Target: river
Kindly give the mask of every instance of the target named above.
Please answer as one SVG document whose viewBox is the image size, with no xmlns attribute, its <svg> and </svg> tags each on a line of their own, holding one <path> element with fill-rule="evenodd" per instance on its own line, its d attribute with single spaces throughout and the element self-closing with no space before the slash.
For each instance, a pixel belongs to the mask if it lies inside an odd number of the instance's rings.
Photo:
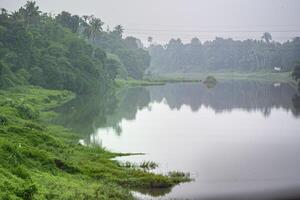
<svg viewBox="0 0 300 200">
<path fill-rule="evenodd" d="M 286 83 L 257 82 L 253 81 L 222 81 L 212 88 L 207 88 L 203 83 L 172 83 L 161 86 L 153 86 L 128 88 L 118 92 L 115 98 L 110 97 L 105 101 L 109 104 L 96 109 L 91 106 L 88 113 L 85 108 L 78 109 L 72 104 L 75 110 L 67 115 L 66 124 L 85 133 L 82 137 L 83 143 L 99 145 L 115 152 L 134 153 L 146 153 L 142 155 L 117 158 L 122 162 L 129 161 L 138 163 L 144 161 L 153 161 L 159 164 L 158 168 L 153 171 L 157 173 L 165 173 L 169 171 L 180 171 L 190 173 L 194 181 L 178 185 L 171 189 L 140 191 L 133 192 L 138 199 L 217 199 L 246 197 L 259 198 L 272 198 L 275 193 L 277 197 L 300 197 L 300 96 L 296 89 Z M 77 115 L 85 115 L 84 120 L 76 119 Z M 94 111 L 98 110 L 95 118 L 85 119 L 95 115 Z M 93 105 L 102 102 L 100 97 Z M 84 100 L 81 105 L 87 106 L 88 102 Z M 76 115 L 76 111 L 86 110 L 82 113 Z"/>
</svg>

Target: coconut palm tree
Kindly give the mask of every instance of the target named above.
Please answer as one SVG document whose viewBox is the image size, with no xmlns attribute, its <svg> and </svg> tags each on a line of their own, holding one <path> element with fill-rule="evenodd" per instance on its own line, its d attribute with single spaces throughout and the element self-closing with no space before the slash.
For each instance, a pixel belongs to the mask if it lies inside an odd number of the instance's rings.
<svg viewBox="0 0 300 200">
<path fill-rule="evenodd" d="M 261 40 L 265 40 L 265 42 L 269 44 L 272 39 L 272 35 L 268 32 L 265 32 L 261 38 L 263 39 Z"/>
<path fill-rule="evenodd" d="M 21 7 L 19 11 L 24 17 L 25 21 L 27 24 L 28 27 L 30 24 L 34 24 L 35 23 L 37 18 L 41 12 L 40 10 L 39 12 L 39 8 L 40 7 L 36 6 L 36 2 L 32 1 L 27 1 L 26 5 L 25 3 L 25 8 Z"/>
<path fill-rule="evenodd" d="M 101 19 L 93 17 L 92 19 L 91 17 L 90 24 L 90 37 L 91 35 L 94 42 L 96 34 L 102 31 L 103 30 L 102 27 L 104 24 L 105 23 L 101 21 Z"/>
<path fill-rule="evenodd" d="M 117 25 L 114 29 L 115 34 L 116 32 L 121 38 L 124 31 L 124 29 L 121 25 Z"/>
</svg>

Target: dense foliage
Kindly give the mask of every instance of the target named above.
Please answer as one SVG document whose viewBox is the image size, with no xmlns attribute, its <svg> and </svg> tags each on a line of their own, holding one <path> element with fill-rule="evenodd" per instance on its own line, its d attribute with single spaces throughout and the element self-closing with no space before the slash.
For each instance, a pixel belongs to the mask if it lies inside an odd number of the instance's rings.
<svg viewBox="0 0 300 200">
<path fill-rule="evenodd" d="M 300 90 L 300 80 L 299 82 L 300 78 L 300 61 L 298 61 L 295 66 L 292 72 L 292 76 L 295 81 L 296 81 L 298 88 L 299 92 Z"/>
<path fill-rule="evenodd" d="M 171 39 L 168 44 L 164 46 L 160 45 L 150 45 L 149 50 L 151 57 L 151 67 L 150 72 L 162 73 L 165 72 L 196 72 L 219 71 L 238 71 L 243 72 L 268 71 L 290 71 L 294 65 L 295 61 L 300 60 L 300 39 L 299 37 L 292 39 L 294 40 L 282 43 L 271 41 L 272 37 L 270 33 L 266 33 L 262 36 L 262 40 L 252 40 L 250 39 L 242 41 L 230 39 L 217 38 L 212 41 L 207 41 L 202 44 L 198 38 L 193 38 L 189 44 L 183 44 L 180 39 Z"/>
<path fill-rule="evenodd" d="M 35 3 L 28 1 L 26 5 L 17 11 L 10 14 L 4 9 L 1 10 L 0 19 L 0 88 L 7 88 L 15 85 L 26 84 L 38 85 L 47 88 L 72 90 L 78 93 L 90 93 L 100 88 L 111 84 L 118 75 L 126 79 L 128 75 L 135 78 L 142 78 L 145 69 L 150 63 L 149 53 L 134 44 L 135 38 L 130 38 L 122 39 L 121 35 L 123 31 L 122 26 L 117 26 L 113 32 L 103 32 L 102 27 L 103 23 L 99 18 L 83 16 L 82 18 L 64 11 L 55 17 L 45 13 L 41 13 Z"/>
<path fill-rule="evenodd" d="M 122 36 L 122 27 L 117 26 L 114 31 L 103 32 L 96 35 L 95 39 L 93 42 L 94 45 L 99 46 L 106 50 L 108 52 L 115 55 L 115 59 L 121 63 L 122 67 L 120 73 L 119 73 L 122 79 L 127 75 L 135 79 L 142 79 L 145 71 L 150 65 L 150 57 L 149 53 L 145 50 L 143 48 L 142 42 L 138 39 L 130 36 L 123 39 Z"/>
<path fill-rule="evenodd" d="M 292 77 L 297 81 L 300 80 L 300 62 L 298 61 L 295 66 L 292 73 Z"/>
<path fill-rule="evenodd" d="M 19 9 L 19 11 L 9 14 L 3 9 L 0 18 L 0 43 L 1 47 L 0 58 L 0 68 L 1 72 L 0 77 L 1 84 L 0 87 L 4 88 L 18 84 L 30 84 L 42 86 L 46 88 L 66 89 L 80 93 L 90 93 L 103 85 L 107 85 L 114 79 L 114 75 L 109 74 L 116 74 L 116 68 L 110 64 L 110 61 L 103 50 L 94 48 L 69 30 L 60 25 L 60 15 L 57 20 L 45 14 L 40 14 L 37 7 L 34 2 L 28 2 L 25 6 Z"/>
<path fill-rule="evenodd" d="M 109 54 L 110 62 L 118 66 L 118 75 L 122 78 L 127 78 L 127 76 L 137 79 L 142 79 L 145 70 L 150 64 L 150 57 L 148 52 L 143 49 L 142 42 L 138 39 L 130 36 L 123 39 L 122 36 L 124 29 L 121 25 L 117 25 L 112 31 L 109 30 L 103 31 L 104 22 L 101 21 L 101 19 L 97 18 L 92 15 L 91 16 L 85 15 L 81 18 L 76 15 L 72 15 L 69 13 L 64 11 L 56 17 L 56 21 L 65 27 L 71 29 L 75 33 L 87 39 L 86 41 L 95 47 L 101 47 Z"/>
</svg>

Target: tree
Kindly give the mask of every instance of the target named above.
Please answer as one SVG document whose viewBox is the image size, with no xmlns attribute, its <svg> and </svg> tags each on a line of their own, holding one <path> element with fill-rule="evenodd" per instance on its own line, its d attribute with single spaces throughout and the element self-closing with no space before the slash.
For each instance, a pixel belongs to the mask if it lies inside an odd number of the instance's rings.
<svg viewBox="0 0 300 200">
<path fill-rule="evenodd" d="M 3 8 L 1 8 L 1 15 L 3 15 L 7 16 L 8 14 L 7 15 L 7 10 Z"/>
<path fill-rule="evenodd" d="M 196 37 L 194 38 L 192 38 L 191 43 L 191 45 L 196 46 L 200 45 L 201 44 L 200 40 Z"/>
<path fill-rule="evenodd" d="M 261 40 L 263 40 L 267 43 L 269 44 L 272 39 L 272 35 L 268 32 L 265 32 L 261 38 L 263 39 Z"/>
<path fill-rule="evenodd" d="M 25 21 L 28 27 L 28 25 L 30 25 L 35 24 L 39 15 L 42 12 L 38 10 L 40 9 L 38 8 L 40 7 L 36 6 L 36 2 L 32 1 L 27 1 L 26 5 L 25 3 L 25 8 L 21 7 L 19 10 L 19 11 L 24 17 Z"/>
<path fill-rule="evenodd" d="M 90 16 L 86 15 L 83 15 L 82 18 L 85 23 L 88 23 L 88 20 Z"/>
<path fill-rule="evenodd" d="M 119 38 L 120 36 L 121 38 L 124 31 L 124 29 L 121 25 L 117 25 L 114 29 L 114 32 L 118 34 Z"/>
<path fill-rule="evenodd" d="M 79 16 L 75 15 L 72 16 L 71 14 L 65 11 L 62 11 L 61 14 L 57 15 L 55 18 L 57 22 L 61 24 L 65 27 L 70 28 L 73 33 L 77 32 L 79 26 L 79 22 L 80 20 Z"/>
<path fill-rule="evenodd" d="M 102 31 L 102 27 L 104 24 L 105 23 L 101 21 L 101 19 L 93 17 L 92 17 L 90 21 L 90 36 L 92 36 L 92 40 L 95 41 L 95 38 L 96 34 Z"/>
<path fill-rule="evenodd" d="M 147 39 L 147 41 L 151 44 L 153 41 L 153 37 L 149 36 Z"/>
<path fill-rule="evenodd" d="M 103 30 L 102 27 L 104 24 L 105 23 L 100 20 L 102 19 L 96 18 L 93 15 L 89 16 L 85 15 L 81 18 L 83 18 L 82 22 L 83 22 L 84 29 L 83 33 L 88 39 L 92 38 L 93 42 L 95 41 L 96 34 L 101 32 Z"/>
<path fill-rule="evenodd" d="M 300 62 L 298 61 L 295 66 L 293 70 L 292 75 L 293 79 L 297 80 L 296 81 L 300 80 Z"/>
</svg>

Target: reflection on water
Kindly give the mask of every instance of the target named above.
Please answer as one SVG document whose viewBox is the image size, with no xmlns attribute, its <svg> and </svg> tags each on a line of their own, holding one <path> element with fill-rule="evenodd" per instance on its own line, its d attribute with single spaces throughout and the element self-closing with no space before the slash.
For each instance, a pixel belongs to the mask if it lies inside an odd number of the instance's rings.
<svg viewBox="0 0 300 200">
<path fill-rule="evenodd" d="M 287 110 L 295 111 L 292 100 L 291 102 L 292 96 L 296 93 L 295 89 L 288 84 L 282 84 L 278 87 L 270 83 L 266 83 L 251 81 L 228 81 L 216 85 L 213 89 L 208 89 L 202 85 L 196 84 L 170 84 L 163 87 L 154 87 L 149 89 L 151 96 L 151 100 L 160 102 L 165 98 L 167 103 L 171 109 L 179 109 L 183 105 L 187 105 L 194 111 L 198 111 L 203 106 L 212 108 L 217 114 L 225 111 L 230 111 L 238 108 L 247 111 L 253 111 L 257 110 L 261 112 L 267 117 L 270 113 L 271 108 L 280 108 Z"/>
<path fill-rule="evenodd" d="M 265 197 L 276 192 L 287 197 L 299 197 L 300 179 L 300 117 L 300 97 L 296 90 L 288 84 L 283 83 L 278 84 L 249 81 L 228 81 L 219 83 L 213 88 L 209 89 L 200 83 L 184 83 L 168 84 L 164 86 L 155 86 L 126 89 L 116 94 L 111 92 L 98 97 L 79 100 L 79 105 L 75 102 L 70 103 L 69 107 L 59 109 L 62 113 L 59 122 L 65 124 L 83 134 L 82 137 L 86 143 L 92 142 L 117 152 L 143 152 L 148 154 L 141 156 L 134 156 L 119 158 L 135 162 L 140 162 L 144 160 L 150 160 L 160 163 L 157 172 L 163 173 L 175 170 L 190 172 L 195 182 L 178 185 L 171 190 L 153 190 L 137 191 L 138 197 L 147 198 L 152 198 L 160 196 L 164 198 L 188 198 L 192 199 L 226 197 L 246 196 L 251 195 L 258 198 Z"/>
<path fill-rule="evenodd" d="M 118 100 L 117 99 L 114 91 L 108 90 L 100 91 L 98 95 L 79 96 L 75 99 L 67 103 L 62 106 L 57 108 L 56 111 L 60 115 L 54 119 L 54 122 L 62 125 L 73 130 L 78 133 L 84 136 L 85 135 L 87 136 L 95 131 L 99 127 L 107 126 L 107 116 L 114 112 L 117 107 Z"/>
</svg>

